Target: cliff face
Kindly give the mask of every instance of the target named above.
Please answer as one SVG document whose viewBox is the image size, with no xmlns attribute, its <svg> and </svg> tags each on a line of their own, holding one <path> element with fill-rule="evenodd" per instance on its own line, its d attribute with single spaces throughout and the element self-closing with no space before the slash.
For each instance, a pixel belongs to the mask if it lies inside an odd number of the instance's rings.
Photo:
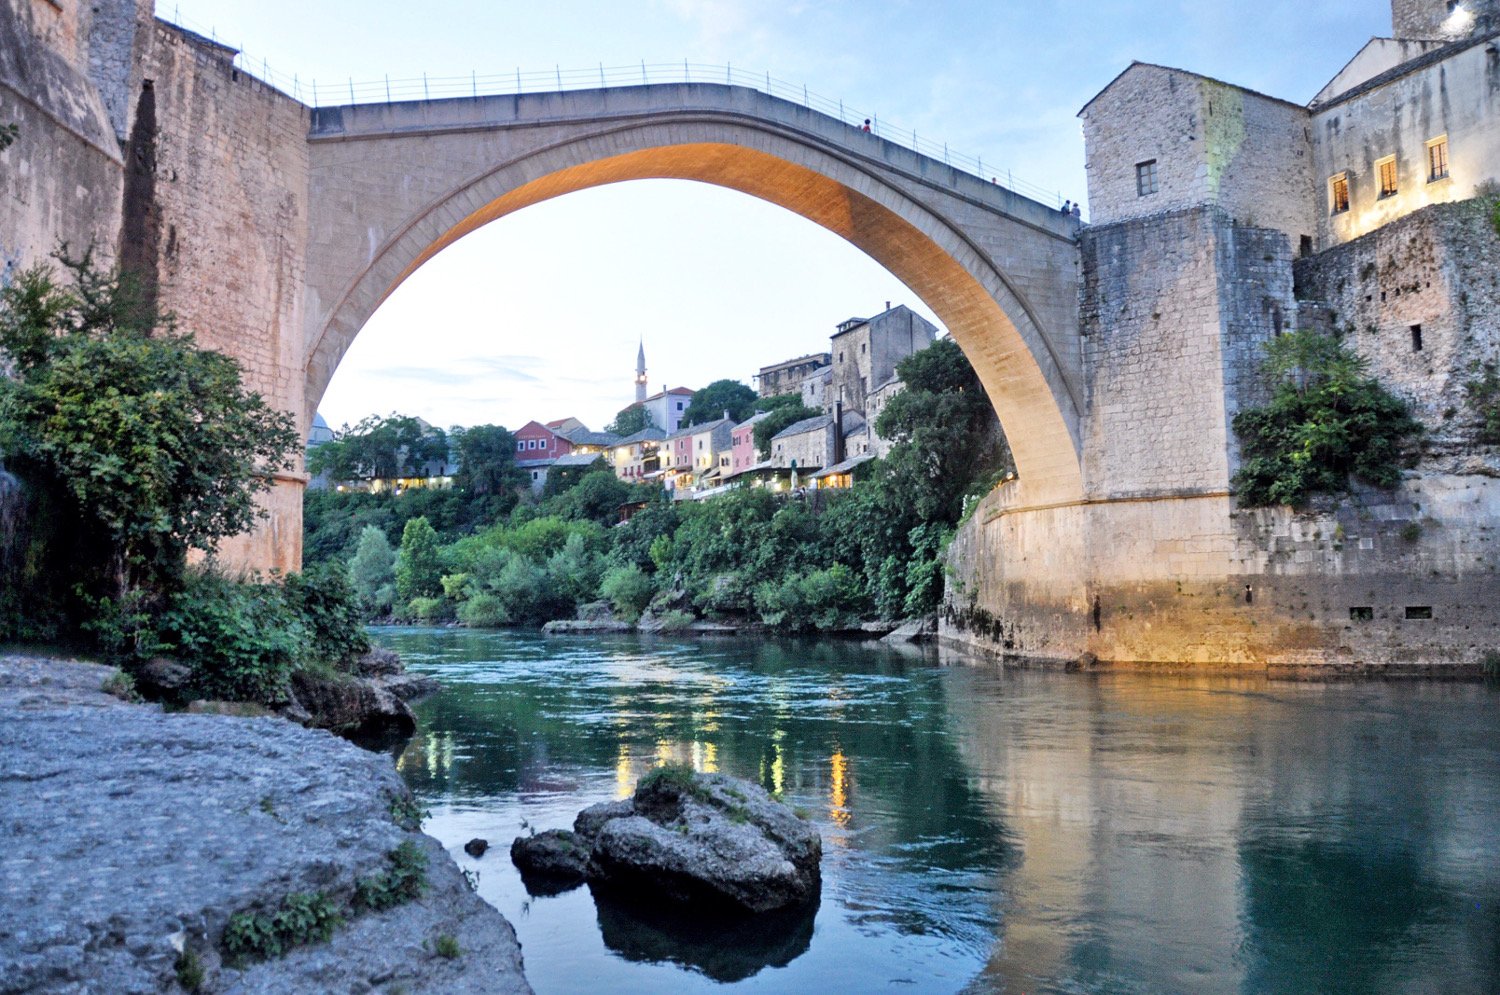
<svg viewBox="0 0 1500 995">
<path fill-rule="evenodd" d="M 415 806 L 388 756 L 368 753 L 330 734 L 279 720 L 164 713 L 153 707 L 128 704 L 101 691 L 114 672 L 108 667 L 66 661 L 0 656 L 0 810 L 0 992 L 154 992 L 179 990 L 181 964 L 195 959 L 204 974 L 202 991 L 253 992 L 319 991 L 528 992 L 514 931 L 506 920 L 471 891 L 439 843 L 414 828 Z M 271 916 L 296 894 L 318 896 L 345 919 L 326 942 L 293 947 L 285 956 L 231 966 L 223 952 L 225 931 L 236 914 Z M 377 913 L 356 897 L 360 885 L 390 873 L 392 853 L 403 847 L 426 858 L 425 887 L 419 897 Z"/>
</svg>

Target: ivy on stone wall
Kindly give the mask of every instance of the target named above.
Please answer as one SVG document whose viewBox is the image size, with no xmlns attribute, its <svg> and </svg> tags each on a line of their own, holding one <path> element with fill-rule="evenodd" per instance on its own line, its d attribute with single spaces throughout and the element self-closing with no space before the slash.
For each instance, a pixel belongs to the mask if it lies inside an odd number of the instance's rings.
<svg viewBox="0 0 1500 995">
<path fill-rule="evenodd" d="M 1477 377 L 1466 384 L 1469 401 L 1481 418 L 1478 438 L 1481 443 L 1500 446 L 1500 373 L 1494 363 L 1487 363 L 1476 367 Z M 1497 208 L 1497 221 L 1500 221 L 1500 208 Z"/>
<path fill-rule="evenodd" d="M 1267 344 L 1263 373 L 1272 394 L 1266 406 L 1244 410 L 1234 418 L 1233 427 L 1241 442 L 1244 462 L 1233 483 L 1242 506 L 1303 505 L 1313 494 L 1346 492 L 1353 477 L 1377 487 L 1392 488 L 1400 481 L 1402 469 L 1416 462 L 1413 443 L 1424 430 L 1411 416 L 1406 404 L 1368 374 L 1366 362 L 1334 337 L 1306 330 L 1277 337 Z"/>
</svg>

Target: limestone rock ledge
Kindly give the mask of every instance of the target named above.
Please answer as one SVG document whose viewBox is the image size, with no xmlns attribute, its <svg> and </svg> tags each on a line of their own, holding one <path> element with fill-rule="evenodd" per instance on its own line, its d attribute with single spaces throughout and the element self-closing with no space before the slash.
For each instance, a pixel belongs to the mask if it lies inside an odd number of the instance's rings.
<svg viewBox="0 0 1500 995">
<path fill-rule="evenodd" d="M 414 805 L 387 755 L 369 753 L 327 732 L 302 728 L 281 719 L 163 713 L 155 707 L 129 704 L 100 690 L 115 671 L 92 663 L 0 656 L 0 956 L 0 992 L 111 993 L 178 991 L 176 965 L 182 946 L 194 952 L 205 970 L 202 992 L 295 992 L 530 993 L 514 931 L 502 915 L 475 895 L 437 841 L 409 828 Z M 346 905 L 358 880 L 381 873 L 388 853 L 409 839 L 428 857 L 427 887 L 420 898 L 388 911 L 351 916 L 326 943 L 295 948 L 284 957 L 235 970 L 221 960 L 218 946 L 229 917 L 240 911 L 271 912 L 289 893 L 320 892 Z M 458 956 L 440 954 L 439 937 L 456 939 Z"/>
</svg>

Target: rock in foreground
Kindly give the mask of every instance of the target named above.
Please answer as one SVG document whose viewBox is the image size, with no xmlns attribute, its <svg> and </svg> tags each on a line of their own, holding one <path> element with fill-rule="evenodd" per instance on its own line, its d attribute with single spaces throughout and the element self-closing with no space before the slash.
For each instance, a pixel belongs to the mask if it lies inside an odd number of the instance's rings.
<svg viewBox="0 0 1500 995">
<path fill-rule="evenodd" d="M 587 851 L 585 875 L 591 883 L 618 896 L 656 903 L 662 900 L 693 907 L 760 913 L 810 904 L 818 897 L 820 885 L 821 840 L 815 828 L 754 784 L 719 774 L 696 775 L 685 767 L 663 767 L 642 779 L 632 799 L 593 806 L 580 813 L 568 842 L 570 852 Z"/>
<path fill-rule="evenodd" d="M 176 991 L 189 966 L 203 972 L 203 990 L 234 993 L 337 992 L 529 992 L 513 930 L 501 915 L 474 894 L 438 842 L 415 830 L 415 805 L 388 757 L 367 752 L 334 736 L 277 719 L 164 713 L 154 707 L 126 704 L 99 691 L 115 671 L 93 664 L 0 657 L 0 811 L 0 992 L 133 993 Z M 284 956 L 233 963 L 224 941 L 235 916 L 272 916 L 295 896 L 315 896 L 343 918 L 326 941 L 290 946 Z M 392 890 L 375 886 L 392 870 L 392 853 L 402 848 L 426 868 L 418 895 L 390 904 L 358 898 Z"/>
</svg>

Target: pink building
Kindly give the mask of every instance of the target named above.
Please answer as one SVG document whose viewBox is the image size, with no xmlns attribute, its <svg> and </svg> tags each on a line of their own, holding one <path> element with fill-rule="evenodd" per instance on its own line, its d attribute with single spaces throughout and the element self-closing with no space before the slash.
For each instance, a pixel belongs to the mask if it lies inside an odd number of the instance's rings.
<svg viewBox="0 0 1500 995">
<path fill-rule="evenodd" d="M 767 412 L 759 412 L 747 420 L 733 426 L 731 430 L 730 465 L 726 476 L 746 470 L 759 463 L 754 437 L 755 424 L 769 416 Z"/>
</svg>

